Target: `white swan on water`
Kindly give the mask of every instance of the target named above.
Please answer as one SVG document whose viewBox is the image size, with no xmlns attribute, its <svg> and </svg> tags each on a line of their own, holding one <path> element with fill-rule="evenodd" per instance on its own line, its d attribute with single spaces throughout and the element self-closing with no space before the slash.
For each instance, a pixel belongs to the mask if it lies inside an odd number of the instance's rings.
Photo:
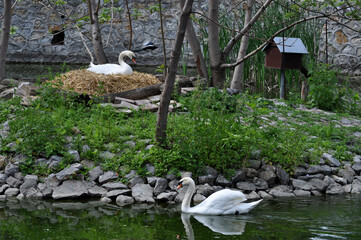
<svg viewBox="0 0 361 240">
<path fill-rule="evenodd" d="M 235 215 L 247 213 L 252 209 L 258 205 L 263 199 L 257 201 L 248 203 L 243 202 L 247 200 L 245 196 L 242 192 L 228 189 L 224 189 L 214 193 L 202 202 L 196 206 L 190 207 L 191 200 L 193 195 L 195 191 L 195 184 L 193 180 L 189 177 L 184 177 L 179 181 L 177 189 L 181 188 L 183 186 L 188 186 L 188 188 L 183 199 L 181 208 L 182 212 L 195 214 L 212 215 Z"/>
<path fill-rule="evenodd" d="M 96 65 L 92 63 L 90 63 L 90 67 L 85 70 L 87 70 L 96 73 L 104 74 L 107 75 L 112 74 L 131 75 L 133 72 L 132 68 L 125 62 L 124 61 L 124 57 L 129 57 L 135 64 L 135 54 L 131 51 L 126 50 L 126 51 L 121 52 L 118 59 L 119 63 L 120 64 L 102 64 Z"/>
</svg>

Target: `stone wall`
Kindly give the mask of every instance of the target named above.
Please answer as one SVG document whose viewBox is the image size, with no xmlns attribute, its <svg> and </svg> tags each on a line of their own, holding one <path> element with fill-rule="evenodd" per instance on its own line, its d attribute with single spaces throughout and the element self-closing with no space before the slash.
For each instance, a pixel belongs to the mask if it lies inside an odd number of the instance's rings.
<svg viewBox="0 0 361 240">
<path fill-rule="evenodd" d="M 64 62 L 73 63 L 86 63 L 90 62 L 90 58 L 81 39 L 79 31 L 75 28 L 74 19 L 85 15 L 88 11 L 86 3 L 82 1 L 68 1 L 66 8 L 56 7 L 57 11 L 43 1 L 34 1 L 30 4 L 26 1 L 19 1 L 15 9 L 12 19 L 12 26 L 16 28 L 16 33 L 11 36 L 8 52 L 8 60 L 14 62 L 29 62 L 60 63 Z M 155 5 L 155 1 L 147 0 L 140 0 L 136 1 L 129 1 L 129 7 L 132 12 L 133 45 L 132 49 L 139 47 L 146 40 L 150 40 L 158 46 L 158 49 L 151 52 L 142 52 L 137 54 L 137 59 L 140 65 L 160 65 L 163 61 L 163 54 L 159 15 L 157 11 L 152 12 L 151 7 Z M 128 49 L 129 43 L 130 29 L 124 1 L 121 0 L 115 3 L 113 7 L 122 7 L 120 11 L 114 13 L 114 21 L 111 25 L 110 21 L 101 24 L 105 52 L 110 62 L 116 62 L 118 56 L 121 51 Z M 169 58 L 177 28 L 177 24 L 179 12 L 179 2 L 171 0 L 162 0 L 167 53 Z M 92 50 L 90 24 L 84 24 L 81 27 L 87 46 Z M 63 44 L 53 44 L 59 36 L 52 34 L 63 30 L 64 29 L 64 40 Z M 3 2 L 0 2 L 0 12 L 2 12 Z M 200 2 L 194 4 L 200 6 Z"/>
<path fill-rule="evenodd" d="M 337 65 L 341 68 L 344 73 L 361 76 L 361 22 L 351 21 L 345 21 L 341 22 L 346 26 L 343 26 L 334 22 L 327 21 L 327 28 L 325 24 L 321 36 L 322 40 L 320 46 L 319 58 L 322 62 L 326 62 L 326 54 L 328 57 L 328 63 Z M 327 49 L 326 46 L 326 28 L 327 30 Z M 354 32 L 352 29 L 358 30 Z"/>
</svg>

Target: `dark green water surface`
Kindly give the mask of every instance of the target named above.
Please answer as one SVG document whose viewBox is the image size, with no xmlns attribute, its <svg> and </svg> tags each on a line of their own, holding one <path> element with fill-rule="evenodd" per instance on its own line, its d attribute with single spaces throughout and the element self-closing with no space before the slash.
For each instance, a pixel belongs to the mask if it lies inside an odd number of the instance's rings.
<svg viewBox="0 0 361 240">
<path fill-rule="evenodd" d="M 14 201 L 0 202 L 0 239 L 70 239 L 74 240 L 99 239 L 214 239 L 361 239 L 361 195 L 343 195 L 342 196 L 314 197 L 306 199 L 283 199 L 265 200 L 249 214 L 237 216 L 199 216 L 181 214 L 179 205 L 165 205 L 139 204 L 121 207 L 114 205 L 104 205 L 97 201 L 85 202 Z"/>
</svg>

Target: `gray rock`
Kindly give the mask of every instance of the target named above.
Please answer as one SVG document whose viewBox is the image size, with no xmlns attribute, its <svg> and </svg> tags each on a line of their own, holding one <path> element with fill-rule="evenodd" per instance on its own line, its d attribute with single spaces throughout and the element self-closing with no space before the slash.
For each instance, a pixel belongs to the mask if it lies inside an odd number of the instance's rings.
<svg viewBox="0 0 361 240">
<path fill-rule="evenodd" d="M 299 178 L 301 176 L 306 175 L 306 169 L 302 167 L 296 167 L 295 170 L 294 176 L 295 178 Z"/>
<path fill-rule="evenodd" d="M 347 184 L 347 180 L 344 178 L 340 177 L 336 175 L 332 175 L 332 177 L 336 183 L 338 183 L 342 185 L 346 185 Z"/>
<path fill-rule="evenodd" d="M 344 189 L 343 188 L 340 184 L 336 183 L 329 185 L 326 190 L 326 194 L 335 195 L 343 194 L 344 193 Z"/>
<path fill-rule="evenodd" d="M 0 195 L 4 193 L 9 187 L 10 189 L 10 185 L 6 184 L 2 184 L 4 185 L 0 186 Z"/>
<path fill-rule="evenodd" d="M 9 188 L 5 190 L 4 195 L 7 197 L 13 197 L 17 196 L 20 192 L 21 191 L 17 188 Z"/>
<path fill-rule="evenodd" d="M 86 153 L 86 152 L 90 151 L 90 147 L 87 145 L 83 145 L 81 151 L 82 153 Z"/>
<path fill-rule="evenodd" d="M 250 192 L 252 193 L 246 194 L 247 201 L 248 200 L 252 201 L 253 200 L 257 200 L 261 198 L 255 191 Z"/>
<path fill-rule="evenodd" d="M 299 179 L 292 179 L 292 184 L 295 189 L 305 190 L 307 191 L 311 190 L 311 186 L 309 185 L 307 181 Z"/>
<path fill-rule="evenodd" d="M 328 153 L 323 153 L 322 156 L 323 159 L 327 162 L 329 166 L 334 167 L 339 167 L 341 165 L 340 161 L 332 157 L 332 155 Z"/>
<path fill-rule="evenodd" d="M 249 178 L 253 179 L 253 178 L 258 176 L 258 171 L 252 168 L 245 168 L 244 171 L 245 173 L 247 178 Z"/>
<path fill-rule="evenodd" d="M 24 196 L 27 196 L 29 190 L 32 188 L 36 189 L 38 184 L 38 182 L 37 178 L 31 177 L 27 177 L 29 178 L 26 178 L 24 182 L 20 187 L 20 193 L 24 194 Z"/>
<path fill-rule="evenodd" d="M 25 196 L 23 196 L 25 195 L 21 193 L 17 195 L 16 198 L 16 199 L 21 200 L 23 200 Z"/>
<path fill-rule="evenodd" d="M 361 164 L 359 161 L 358 163 L 354 163 L 352 166 L 352 168 L 358 176 L 359 174 L 360 176 L 361 170 Z"/>
<path fill-rule="evenodd" d="M 276 175 L 278 179 L 281 184 L 282 185 L 286 185 L 288 184 L 290 180 L 290 176 L 281 166 L 277 166 L 276 169 Z"/>
<path fill-rule="evenodd" d="M 49 176 L 44 179 L 44 183 L 49 187 L 51 188 L 55 188 L 55 187 L 59 186 L 60 182 L 56 176 L 55 174 L 50 174 Z"/>
<path fill-rule="evenodd" d="M 232 184 L 232 182 L 228 180 L 222 175 L 220 173 L 216 179 L 215 184 L 223 187 L 230 187 Z"/>
<path fill-rule="evenodd" d="M 295 197 L 295 196 L 291 187 L 284 185 L 280 185 L 272 188 L 269 193 L 270 194 L 275 197 Z"/>
<path fill-rule="evenodd" d="M 217 170 L 211 167 L 207 166 L 206 165 L 203 169 L 203 173 L 204 171 L 205 175 L 208 175 L 217 176 L 218 174 Z"/>
<path fill-rule="evenodd" d="M 24 194 L 25 197 L 29 199 L 42 199 L 43 197 L 43 193 L 42 195 L 41 191 L 37 190 L 37 189 L 33 187 L 29 189 L 26 193 L 26 195 Z"/>
<path fill-rule="evenodd" d="M 204 176 L 199 176 L 198 179 L 198 183 L 201 184 L 206 184 L 213 185 L 215 181 L 216 177 L 215 175 L 202 175 Z"/>
<path fill-rule="evenodd" d="M 105 196 L 112 199 L 113 198 L 115 198 L 120 195 L 126 195 L 130 196 L 132 191 L 129 189 L 123 189 L 119 190 L 114 190 L 107 192 Z"/>
<path fill-rule="evenodd" d="M 127 147 L 134 148 L 136 146 L 136 142 L 132 141 L 127 141 L 123 143 L 125 144 L 123 145 L 129 146 Z"/>
<path fill-rule="evenodd" d="M 100 201 L 101 202 L 107 204 L 105 203 L 109 203 L 113 201 L 111 199 L 106 197 L 102 197 Z"/>
<path fill-rule="evenodd" d="M 356 178 L 356 179 L 353 180 L 351 188 L 352 189 L 351 192 L 353 194 L 361 194 L 361 179 Z"/>
<path fill-rule="evenodd" d="M 66 180 L 59 186 L 55 188 L 52 194 L 53 199 L 55 199 L 76 198 L 88 195 L 88 191 L 87 188 L 82 181 L 76 180 Z"/>
<path fill-rule="evenodd" d="M 332 172 L 332 168 L 330 166 L 326 165 L 322 165 L 321 168 L 322 166 L 322 172 L 321 173 L 325 175 L 330 175 Z"/>
<path fill-rule="evenodd" d="M 311 190 L 315 190 L 320 192 L 324 192 L 327 188 L 328 187 L 327 182 L 326 184 L 323 180 L 316 178 L 309 180 L 308 182 L 311 188 Z"/>
<path fill-rule="evenodd" d="M 268 188 L 268 184 L 265 180 L 255 177 L 253 180 L 253 182 L 257 190 L 267 190 Z"/>
<path fill-rule="evenodd" d="M 311 196 L 311 192 L 309 191 L 302 190 L 300 189 L 296 189 L 298 190 L 294 190 L 294 192 L 293 192 L 296 197 L 309 197 Z"/>
<path fill-rule="evenodd" d="M 113 171 L 108 171 L 103 174 L 99 176 L 98 180 L 100 184 L 103 184 L 112 180 L 116 180 L 118 177 L 118 175 Z"/>
<path fill-rule="evenodd" d="M 146 166 L 145 166 L 148 173 L 152 176 L 156 175 L 155 174 L 155 170 L 156 172 L 155 166 L 151 164 L 146 164 Z"/>
<path fill-rule="evenodd" d="M 247 167 L 252 168 L 256 170 L 257 170 L 259 169 L 261 165 L 261 161 L 259 160 L 248 160 L 247 163 Z"/>
<path fill-rule="evenodd" d="M 193 202 L 195 203 L 199 203 L 203 202 L 206 198 L 206 197 L 198 193 L 196 193 L 193 197 Z"/>
<path fill-rule="evenodd" d="M 344 192 L 347 193 L 351 193 L 352 188 L 352 184 L 346 184 L 348 185 L 344 185 L 343 188 Z"/>
<path fill-rule="evenodd" d="M 256 187 L 254 183 L 246 182 L 238 182 L 236 185 L 238 189 L 242 190 L 243 191 L 248 192 L 255 191 L 256 189 Z"/>
<path fill-rule="evenodd" d="M 69 150 L 68 153 L 69 154 L 72 156 L 73 160 L 73 162 L 79 162 L 80 160 L 80 156 L 78 151 L 76 150 Z"/>
<path fill-rule="evenodd" d="M 120 182 L 109 182 L 104 184 L 103 183 L 102 187 L 110 191 L 112 190 L 127 189 L 129 188 L 124 184 Z"/>
<path fill-rule="evenodd" d="M 320 174 L 310 175 L 306 174 L 306 175 L 298 177 L 298 179 L 308 181 L 315 178 L 322 179 L 320 180 L 324 179 L 325 176 L 323 174 L 319 173 Z"/>
<path fill-rule="evenodd" d="M 152 187 L 154 187 L 159 177 L 151 176 L 146 178 L 148 184 Z"/>
<path fill-rule="evenodd" d="M 332 184 L 335 184 L 336 182 L 333 178 L 329 176 L 324 176 L 326 177 L 322 180 L 329 186 Z"/>
<path fill-rule="evenodd" d="M 137 202 L 154 203 L 155 201 L 153 197 L 153 188 L 148 184 L 136 184 L 132 189 L 132 196 L 135 200 Z"/>
<path fill-rule="evenodd" d="M 322 166 L 318 165 L 311 165 L 308 169 L 307 167 L 306 174 L 312 175 L 316 174 L 324 172 L 323 171 L 323 170 Z"/>
<path fill-rule="evenodd" d="M 258 177 L 266 181 L 268 185 L 268 186 L 273 187 L 275 184 L 276 177 L 277 177 L 274 171 L 270 170 L 265 170 L 267 171 L 263 171 L 259 172 Z"/>
<path fill-rule="evenodd" d="M 273 196 L 264 191 L 259 191 L 258 193 L 261 198 L 264 199 L 273 199 Z"/>
<path fill-rule="evenodd" d="M 90 196 L 96 197 L 100 197 L 104 196 L 107 192 L 108 191 L 104 188 L 96 185 L 88 189 L 88 192 Z"/>
<path fill-rule="evenodd" d="M 176 179 L 173 180 L 168 183 L 168 187 L 172 190 L 177 190 L 178 182 L 180 182 Z"/>
<path fill-rule="evenodd" d="M 91 169 L 88 173 L 89 179 L 92 181 L 97 181 L 100 176 L 104 174 L 104 172 L 101 166 L 96 166 L 95 168 Z"/>
<path fill-rule="evenodd" d="M 6 181 L 7 184 L 14 188 L 19 188 L 22 183 L 21 181 L 11 176 L 7 178 Z"/>
<path fill-rule="evenodd" d="M 0 195 L 0 202 L 2 202 L 6 201 L 6 195 Z"/>
<path fill-rule="evenodd" d="M 232 176 L 231 181 L 234 185 L 235 184 L 238 182 L 242 182 L 246 180 L 246 176 L 244 172 L 245 171 L 239 170 L 238 171 L 237 170 L 233 176 Z"/>
<path fill-rule="evenodd" d="M 338 176 L 343 178 L 346 179 L 347 182 L 350 183 L 353 181 L 355 175 L 356 175 L 354 170 L 351 168 L 342 168 L 344 169 L 339 169 L 337 176 L 338 174 Z"/>
<path fill-rule="evenodd" d="M 75 164 L 71 164 L 69 167 L 65 168 L 59 172 L 55 174 L 57 179 L 60 181 L 66 180 L 73 176 L 75 176 L 83 167 L 82 165 L 78 163 L 73 163 Z"/>
<path fill-rule="evenodd" d="M 0 173 L 0 186 L 6 183 L 6 179 L 9 177 L 7 176 L 9 175 Z"/>
<path fill-rule="evenodd" d="M 134 177 L 128 181 L 128 185 L 131 189 L 132 188 L 136 185 L 139 184 L 143 184 L 145 183 L 145 179 L 141 177 L 137 176 Z"/>
<path fill-rule="evenodd" d="M 9 176 L 14 176 L 15 173 L 19 172 L 19 168 L 18 164 L 13 163 L 9 163 L 5 168 L 5 169 L 4 173 Z"/>
<path fill-rule="evenodd" d="M 206 197 L 210 196 L 211 194 L 215 192 L 214 188 L 207 184 L 203 184 L 205 185 L 200 185 L 198 188 L 196 193 L 200 194 Z"/>
<path fill-rule="evenodd" d="M 155 196 L 159 196 L 158 195 L 166 190 L 168 186 L 168 182 L 167 179 L 163 178 L 158 178 L 157 180 L 153 191 Z"/>
<path fill-rule="evenodd" d="M 120 206 L 124 206 L 129 204 L 133 204 L 134 202 L 134 198 L 129 196 L 122 195 L 118 195 L 120 196 L 117 196 L 116 200 L 116 204 Z"/>
<path fill-rule="evenodd" d="M 38 183 L 38 186 L 37 187 L 44 197 L 51 197 L 53 190 L 53 188 L 49 187 L 44 183 Z"/>
<path fill-rule="evenodd" d="M 156 199 L 160 201 L 173 201 L 177 195 L 179 193 L 175 192 L 171 191 L 173 192 L 164 192 L 158 195 Z"/>
</svg>

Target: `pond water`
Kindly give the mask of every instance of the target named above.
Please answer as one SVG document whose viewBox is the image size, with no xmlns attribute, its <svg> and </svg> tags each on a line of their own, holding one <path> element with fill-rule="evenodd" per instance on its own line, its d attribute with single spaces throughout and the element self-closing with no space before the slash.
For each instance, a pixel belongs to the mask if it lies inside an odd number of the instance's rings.
<svg viewBox="0 0 361 240">
<path fill-rule="evenodd" d="M 162 205 L 146 204 L 138 204 L 121 207 L 110 204 L 104 205 L 98 201 L 82 202 L 15 201 L 0 202 L 0 239 L 70 239 L 74 240 L 99 239 L 234 239 L 361 239 L 360 227 L 361 223 L 361 195 L 344 195 L 340 196 L 315 197 L 304 199 L 283 199 L 265 200 L 248 214 L 236 216 L 206 216 L 181 214 L 179 204 Z"/>
</svg>

